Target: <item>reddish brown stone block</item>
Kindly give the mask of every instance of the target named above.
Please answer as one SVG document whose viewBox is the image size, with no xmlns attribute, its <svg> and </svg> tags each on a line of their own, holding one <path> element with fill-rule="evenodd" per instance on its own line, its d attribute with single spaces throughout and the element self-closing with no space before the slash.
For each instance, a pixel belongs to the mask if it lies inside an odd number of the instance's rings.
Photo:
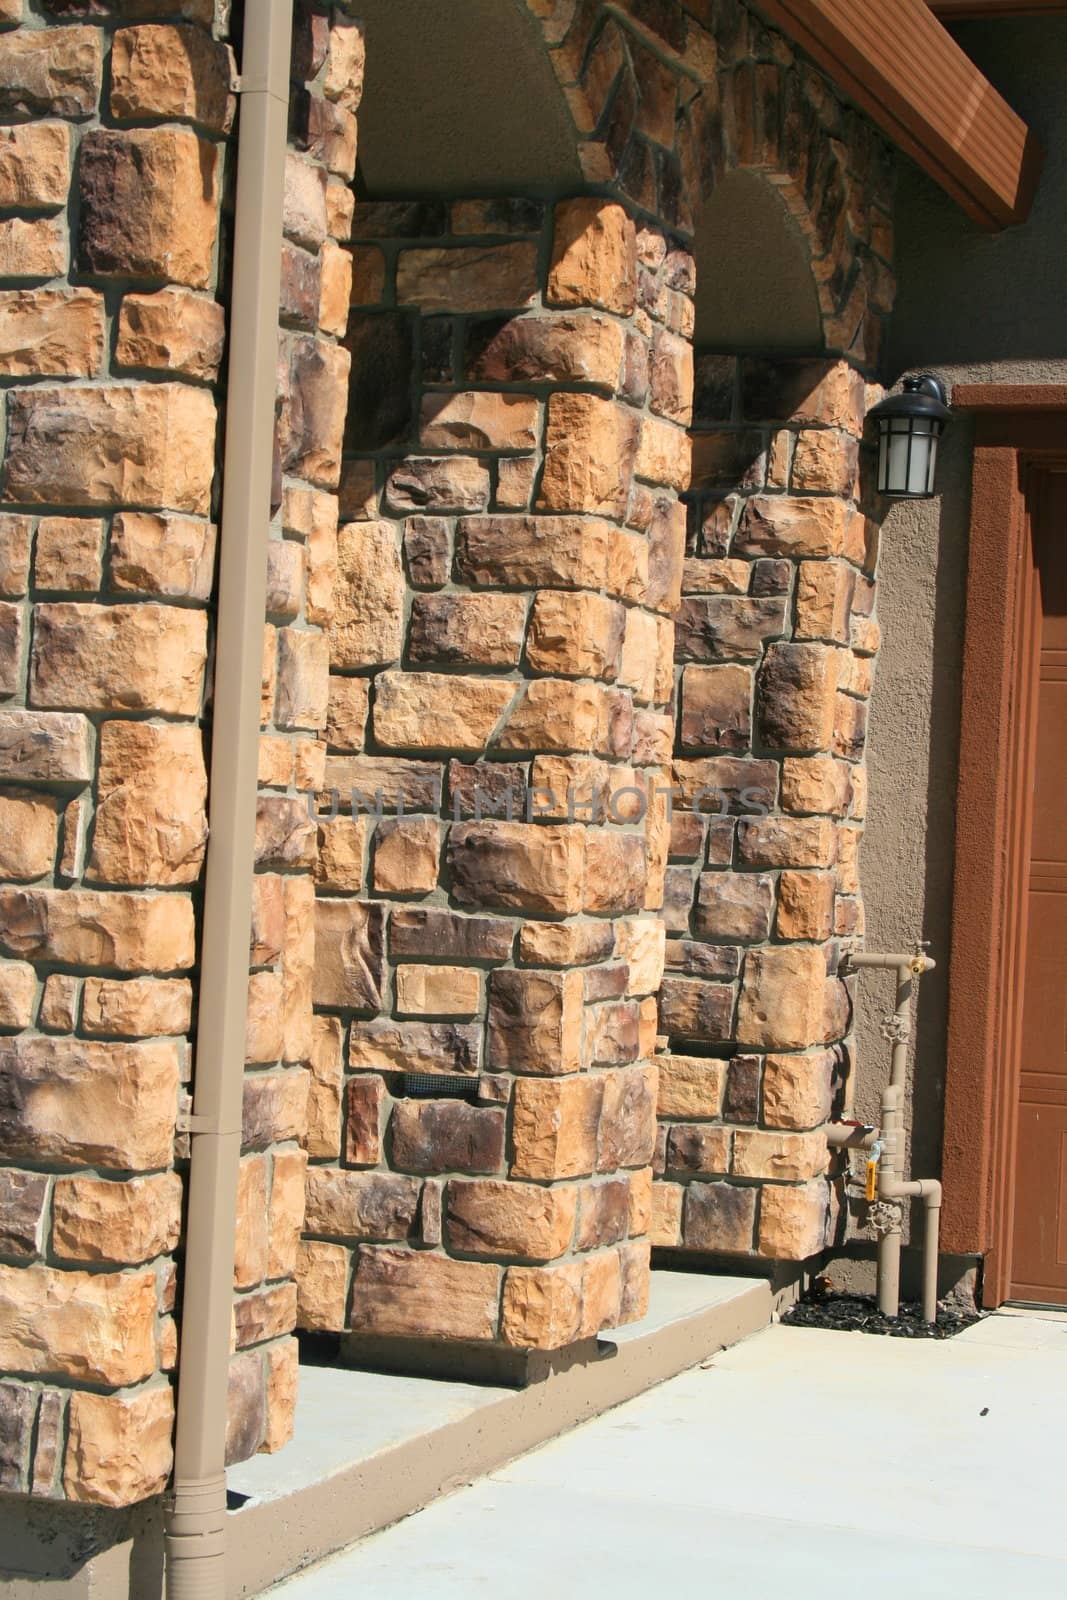
<svg viewBox="0 0 1067 1600">
<path fill-rule="evenodd" d="M 564 1075 L 581 1070 L 584 986 L 580 973 L 532 972 L 498 969 L 490 975 L 487 1043 L 490 1069 L 550 1076 Z"/>
<path fill-rule="evenodd" d="M 400 1337 L 490 1340 L 497 1336 L 502 1269 L 491 1263 L 453 1261 L 439 1254 L 398 1249 L 362 1247 L 358 1253 L 350 1303 L 349 1326 L 353 1332 Z"/>
<path fill-rule="evenodd" d="M 85 134 L 80 147 L 79 168 L 80 213 L 78 260 L 82 271 L 95 276 L 132 276 L 163 279 L 201 289 L 209 286 L 218 212 L 218 147 L 180 127 L 126 130 L 94 129 Z"/>
</svg>

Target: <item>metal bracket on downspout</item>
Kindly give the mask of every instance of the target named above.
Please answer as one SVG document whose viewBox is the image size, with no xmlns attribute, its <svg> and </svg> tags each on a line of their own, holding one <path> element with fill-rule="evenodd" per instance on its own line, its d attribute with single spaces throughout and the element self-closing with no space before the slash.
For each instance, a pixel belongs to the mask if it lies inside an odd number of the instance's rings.
<svg viewBox="0 0 1067 1600">
<path fill-rule="evenodd" d="M 196 1099 L 180 1108 L 179 1127 L 191 1135 L 173 1481 L 163 1517 L 167 1600 L 225 1600 L 227 1398 L 252 902 L 261 666 L 274 435 L 278 323 L 293 0 L 259 0 L 247 8 L 243 41 L 233 258 L 216 634 L 212 752 L 194 1089 Z"/>
</svg>

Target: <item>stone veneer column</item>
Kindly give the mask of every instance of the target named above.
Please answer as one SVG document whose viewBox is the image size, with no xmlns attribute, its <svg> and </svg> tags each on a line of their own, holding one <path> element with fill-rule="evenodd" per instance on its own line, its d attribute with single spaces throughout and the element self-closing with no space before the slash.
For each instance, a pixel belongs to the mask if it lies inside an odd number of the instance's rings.
<svg viewBox="0 0 1067 1600">
<path fill-rule="evenodd" d="M 655 1097 L 656 992 L 662 969 L 666 806 L 648 795 L 670 758 L 673 628 L 681 575 L 691 387 L 692 261 L 607 199 L 579 198 L 545 209 L 528 200 L 357 205 L 354 308 L 345 342 L 354 354 L 331 660 L 327 782 L 342 810 L 320 826 L 315 1075 L 310 1114 L 308 1202 L 300 1286 L 300 1325 L 369 1335 L 559 1347 L 644 1312 Z M 406 1097 L 405 1071 L 466 1076 L 470 1100 Z"/>
<path fill-rule="evenodd" d="M 0 1332 L 0 1489 L 119 1506 L 160 1491 L 169 1476 L 180 1306 L 182 1198 L 187 1139 L 177 1128 L 192 1078 L 199 888 L 206 841 L 208 686 L 216 536 L 217 385 L 225 338 L 220 200 L 232 162 L 234 59 L 209 0 L 190 0 L 179 23 L 122 26 L 93 6 L 43 5 L 53 27 L 5 6 L 0 66 L 0 370 L 8 385 L 0 535 L 0 953 Z M 363 48 L 358 30 L 305 7 L 295 43 L 296 93 L 286 215 L 287 251 L 282 317 L 290 375 L 283 404 L 286 517 L 271 541 L 259 856 L 250 989 L 245 1134 L 236 1258 L 229 1452 L 232 1461 L 287 1439 L 295 1393 L 294 1260 L 302 1212 L 313 927 L 310 870 L 314 834 L 295 790 L 321 778 L 327 668 L 321 625 L 328 614 L 341 428 L 332 452 L 320 416 L 343 413 L 347 360 L 334 343 L 347 307 L 345 258 L 328 233 L 344 233 Z"/>
<path fill-rule="evenodd" d="M 690 535 L 677 632 L 679 712 L 674 776 L 682 809 L 675 813 L 666 886 L 667 970 L 660 997 L 661 1026 L 672 1048 L 661 1060 L 654 1244 L 694 1251 L 804 1260 L 825 1246 L 835 1217 L 824 1124 L 841 1109 L 850 1062 L 851 996 L 836 974 L 841 944 L 863 935 L 857 859 L 866 802 L 865 723 L 879 630 L 873 619 L 878 532 L 862 506 L 858 468 L 866 404 L 864 379 L 844 361 L 772 361 L 710 357 L 698 361 Z"/>
</svg>

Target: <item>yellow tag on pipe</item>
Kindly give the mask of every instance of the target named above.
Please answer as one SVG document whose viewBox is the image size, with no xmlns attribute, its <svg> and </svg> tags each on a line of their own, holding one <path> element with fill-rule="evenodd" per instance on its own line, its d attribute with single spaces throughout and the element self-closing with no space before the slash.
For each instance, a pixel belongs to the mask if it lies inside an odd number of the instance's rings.
<svg viewBox="0 0 1067 1600">
<path fill-rule="evenodd" d="M 877 1197 L 877 1180 L 878 1164 L 877 1160 L 868 1160 L 866 1167 L 866 1178 L 865 1197 L 868 1202 L 874 1201 Z"/>
</svg>

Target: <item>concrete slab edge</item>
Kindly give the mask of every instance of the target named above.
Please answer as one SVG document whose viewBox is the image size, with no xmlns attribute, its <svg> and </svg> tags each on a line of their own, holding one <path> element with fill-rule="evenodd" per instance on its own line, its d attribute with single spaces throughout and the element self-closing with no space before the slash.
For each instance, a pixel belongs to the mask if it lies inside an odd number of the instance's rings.
<svg viewBox="0 0 1067 1600">
<path fill-rule="evenodd" d="M 477 1411 L 280 1499 L 249 1505 L 229 1519 L 227 1600 L 245 1600 L 333 1553 L 418 1511 L 436 1499 L 663 1382 L 769 1325 L 773 1301 L 768 1284 L 755 1279 L 751 1286 L 728 1299 L 641 1335 L 608 1345 L 599 1363 L 564 1371 L 528 1388 L 509 1392 Z"/>
</svg>

